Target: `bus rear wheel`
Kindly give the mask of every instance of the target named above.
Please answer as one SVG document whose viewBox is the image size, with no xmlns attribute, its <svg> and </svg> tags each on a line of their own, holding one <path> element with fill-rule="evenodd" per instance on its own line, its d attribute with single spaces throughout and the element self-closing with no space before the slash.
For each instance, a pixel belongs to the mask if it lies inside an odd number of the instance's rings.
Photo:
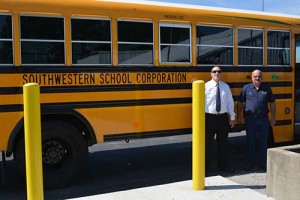
<svg viewBox="0 0 300 200">
<path fill-rule="evenodd" d="M 46 121 L 42 123 L 42 153 L 43 169 L 44 185 L 49 188 L 53 188 L 58 187 L 65 186 L 73 181 L 77 176 L 82 173 L 87 162 L 88 154 L 88 149 L 86 141 L 84 137 L 80 132 L 80 131 L 70 124 L 66 122 L 62 121 L 50 120 L 52 121 Z M 21 170 L 25 173 L 25 148 L 24 140 L 20 139 L 17 144 L 14 153 L 15 160 L 18 167 Z"/>
</svg>

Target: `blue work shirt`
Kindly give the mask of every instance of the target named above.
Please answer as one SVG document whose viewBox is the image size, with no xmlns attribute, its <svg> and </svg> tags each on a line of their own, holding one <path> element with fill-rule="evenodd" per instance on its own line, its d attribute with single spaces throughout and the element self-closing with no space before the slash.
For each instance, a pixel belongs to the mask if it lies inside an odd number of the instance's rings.
<svg viewBox="0 0 300 200">
<path fill-rule="evenodd" d="M 275 98 L 269 85 L 265 83 L 262 82 L 258 90 L 256 89 L 254 84 L 252 83 L 248 84 L 244 86 L 241 93 L 239 97 L 239 101 L 241 102 L 245 102 L 246 103 L 245 108 L 245 115 L 257 117 L 267 117 L 269 111 L 268 106 L 268 102 L 275 102 Z"/>
</svg>

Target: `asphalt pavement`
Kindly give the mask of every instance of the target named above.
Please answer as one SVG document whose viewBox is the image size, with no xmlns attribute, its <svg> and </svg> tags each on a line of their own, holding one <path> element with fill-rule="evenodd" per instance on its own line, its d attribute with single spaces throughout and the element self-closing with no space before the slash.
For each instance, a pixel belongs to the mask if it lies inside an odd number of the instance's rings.
<svg viewBox="0 0 300 200">
<path fill-rule="evenodd" d="M 249 196 L 248 192 L 262 195 L 266 199 L 266 173 L 256 170 L 249 172 L 245 171 L 246 140 L 244 131 L 240 133 L 231 133 L 229 140 L 229 158 L 230 167 L 235 170 L 233 174 L 227 174 L 218 171 L 215 163 L 211 174 L 206 177 L 206 189 L 201 192 L 195 192 L 192 188 L 191 184 L 192 158 L 192 150 L 191 135 L 172 136 L 168 137 L 147 139 L 132 140 L 127 143 L 124 141 L 116 141 L 95 145 L 89 149 L 90 153 L 87 171 L 84 176 L 66 188 L 60 188 L 49 190 L 45 189 L 44 194 L 45 200 L 88 198 L 106 196 L 111 194 L 117 199 L 118 195 L 133 191 L 139 193 L 145 191 L 143 199 L 151 199 L 151 194 L 161 190 L 166 190 L 174 193 L 173 189 L 180 190 L 184 195 L 186 192 L 197 193 L 218 193 L 221 195 L 220 199 L 227 199 L 222 192 L 233 194 L 237 192 Z M 12 200 L 19 199 L 26 199 L 26 183 L 17 175 L 13 160 L 9 159 L 5 185 L 0 186 L 0 199 Z M 171 199 L 179 199 L 181 193 L 174 197 L 167 196 Z M 197 198 L 201 198 L 197 194 Z"/>
</svg>

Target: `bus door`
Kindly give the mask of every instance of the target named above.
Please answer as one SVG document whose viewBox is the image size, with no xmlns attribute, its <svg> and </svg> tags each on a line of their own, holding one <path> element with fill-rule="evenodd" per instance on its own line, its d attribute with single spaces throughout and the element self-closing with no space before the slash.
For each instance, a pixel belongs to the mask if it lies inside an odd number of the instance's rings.
<svg viewBox="0 0 300 200">
<path fill-rule="evenodd" d="M 296 38 L 296 54 L 295 75 L 295 134 L 296 134 L 300 135 L 300 34 L 297 34 L 295 38 Z"/>
</svg>

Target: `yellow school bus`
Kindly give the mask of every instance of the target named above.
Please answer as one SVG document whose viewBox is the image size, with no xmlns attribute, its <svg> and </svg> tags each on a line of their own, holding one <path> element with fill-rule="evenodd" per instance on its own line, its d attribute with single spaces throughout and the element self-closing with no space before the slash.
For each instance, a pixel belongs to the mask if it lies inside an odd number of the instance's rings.
<svg viewBox="0 0 300 200">
<path fill-rule="evenodd" d="M 42 139 L 44 178 L 47 185 L 59 185 L 67 183 L 81 171 L 87 161 L 88 147 L 98 143 L 113 140 L 165 136 L 181 134 L 190 134 L 192 129 L 191 125 L 192 81 L 197 80 L 209 81 L 211 68 L 217 64 L 223 71 L 222 77 L 230 86 L 236 101 L 243 85 L 252 81 L 250 75 L 255 68 L 264 72 L 264 81 L 270 84 L 276 97 L 277 111 L 277 123 L 273 130 L 274 142 L 283 142 L 292 141 L 294 136 L 295 49 L 296 36 L 300 31 L 300 18 L 295 16 L 197 6 L 145 1 L 110 0 L 0 0 L 0 150 L 6 156 L 13 156 L 18 167 L 24 172 L 24 124 L 22 88 L 24 84 L 35 82 L 40 85 L 41 98 Z M 243 124 L 238 124 L 236 128 L 243 129 Z"/>
</svg>

